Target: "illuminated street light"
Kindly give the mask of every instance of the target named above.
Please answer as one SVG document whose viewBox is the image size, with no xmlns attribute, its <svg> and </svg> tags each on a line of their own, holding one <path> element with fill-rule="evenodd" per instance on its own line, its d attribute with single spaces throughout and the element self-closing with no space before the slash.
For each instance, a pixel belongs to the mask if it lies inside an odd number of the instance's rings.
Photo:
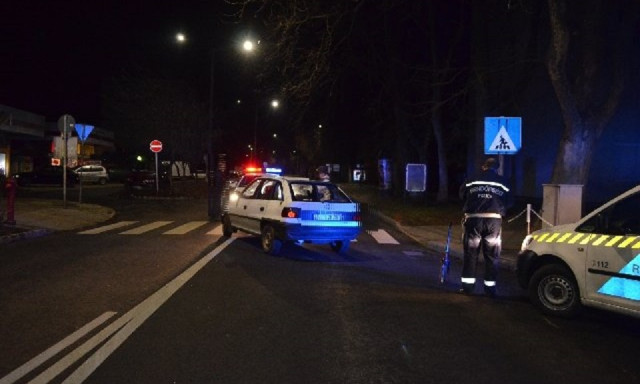
<svg viewBox="0 0 640 384">
<path fill-rule="evenodd" d="M 214 86 L 215 74 L 216 52 L 218 50 L 215 46 L 211 46 L 210 67 L 209 106 L 208 122 L 207 157 L 207 175 L 208 215 L 211 219 L 215 219 L 220 213 L 218 209 L 219 207 L 220 196 L 214 197 L 214 174 L 215 170 L 214 166 L 213 145 L 212 141 L 214 137 L 213 130 L 213 122 Z M 242 47 L 245 52 L 251 52 L 255 50 L 255 44 L 249 40 L 245 40 Z M 175 35 L 177 44 L 184 44 L 187 39 L 186 35 L 180 32 Z M 221 188 L 220 184 L 221 180 L 218 180 L 217 186 Z"/>
<path fill-rule="evenodd" d="M 253 51 L 255 48 L 255 47 L 254 43 L 250 40 L 245 40 L 243 44 L 243 50 L 249 52 Z"/>
</svg>

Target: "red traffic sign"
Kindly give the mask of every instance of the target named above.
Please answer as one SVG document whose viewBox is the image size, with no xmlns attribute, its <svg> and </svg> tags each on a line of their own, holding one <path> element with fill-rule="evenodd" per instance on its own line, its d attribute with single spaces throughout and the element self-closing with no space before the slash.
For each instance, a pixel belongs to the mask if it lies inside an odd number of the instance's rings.
<svg viewBox="0 0 640 384">
<path fill-rule="evenodd" d="M 150 150 L 155 153 L 157 153 L 162 151 L 162 142 L 158 140 L 152 140 L 150 144 Z"/>
</svg>

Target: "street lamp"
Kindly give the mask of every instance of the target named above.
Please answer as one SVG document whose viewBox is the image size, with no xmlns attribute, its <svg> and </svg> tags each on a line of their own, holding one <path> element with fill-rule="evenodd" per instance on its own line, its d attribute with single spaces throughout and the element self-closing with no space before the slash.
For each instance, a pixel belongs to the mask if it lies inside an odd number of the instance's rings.
<svg viewBox="0 0 640 384">
<path fill-rule="evenodd" d="M 206 166 L 207 178 L 207 189 L 208 215 L 211 220 L 220 216 L 219 207 L 220 209 L 220 200 L 222 192 L 222 180 L 218 179 L 217 183 L 214 183 L 214 174 L 215 170 L 214 166 L 213 147 L 213 113 L 215 77 L 216 47 L 211 47 L 210 68 L 209 101 L 208 111 L 207 154 Z M 243 43 L 242 47 L 245 52 L 251 52 L 255 50 L 255 45 L 252 41 L 247 39 Z M 188 37 L 183 33 L 177 33 L 175 37 L 177 43 L 182 44 L 186 43 Z M 214 193 L 214 187 L 218 188 L 217 193 Z M 217 205 L 213 200 L 217 200 Z"/>
</svg>

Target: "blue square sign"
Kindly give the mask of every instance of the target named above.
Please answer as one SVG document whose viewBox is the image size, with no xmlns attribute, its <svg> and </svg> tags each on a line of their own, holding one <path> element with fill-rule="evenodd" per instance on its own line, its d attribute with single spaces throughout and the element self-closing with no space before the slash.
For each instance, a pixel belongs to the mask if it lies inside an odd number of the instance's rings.
<svg viewBox="0 0 640 384">
<path fill-rule="evenodd" d="M 514 154 L 518 152 L 522 145 L 521 140 L 521 127 L 522 125 L 520 117 L 485 117 L 485 121 L 484 154 Z"/>
</svg>

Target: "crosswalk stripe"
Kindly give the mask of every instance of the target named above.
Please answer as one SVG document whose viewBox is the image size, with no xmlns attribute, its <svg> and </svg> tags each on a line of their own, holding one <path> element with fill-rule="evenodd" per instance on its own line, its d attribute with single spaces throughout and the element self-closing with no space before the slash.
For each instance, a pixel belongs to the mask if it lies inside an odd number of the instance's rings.
<svg viewBox="0 0 640 384">
<path fill-rule="evenodd" d="M 163 233 L 165 235 L 181 235 L 204 225 L 208 222 L 206 221 L 193 221 L 188 223 L 187 223 L 170 230 Z"/>
<path fill-rule="evenodd" d="M 123 227 L 131 225 L 136 223 L 139 221 L 121 221 L 116 223 L 99 227 L 88 230 L 83 231 L 78 233 L 79 234 L 96 234 Z"/>
<path fill-rule="evenodd" d="M 379 244 L 399 244 L 399 242 L 392 237 L 389 233 L 382 229 L 380 229 L 375 231 L 371 230 L 367 231 Z"/>
<path fill-rule="evenodd" d="M 144 233 L 161 227 L 169 224 L 173 222 L 171 221 L 157 221 L 149 224 L 134 228 L 130 230 L 122 232 L 119 234 L 130 235 L 135 235 Z"/>
<path fill-rule="evenodd" d="M 222 236 L 223 232 L 222 231 L 222 225 L 218 225 L 210 231 L 205 234 L 210 235 Z"/>
</svg>

